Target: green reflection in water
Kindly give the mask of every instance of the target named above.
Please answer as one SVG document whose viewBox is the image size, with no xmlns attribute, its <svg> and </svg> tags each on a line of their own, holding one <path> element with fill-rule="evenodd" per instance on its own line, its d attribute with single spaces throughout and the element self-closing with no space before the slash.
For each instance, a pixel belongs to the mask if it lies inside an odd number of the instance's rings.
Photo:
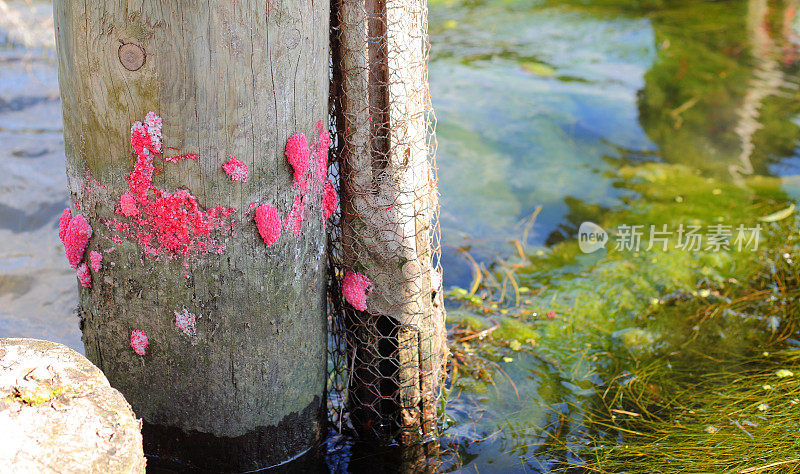
<svg viewBox="0 0 800 474">
<path fill-rule="evenodd" d="M 766 164 L 792 155 L 798 138 L 798 127 L 792 120 L 800 109 L 797 91 L 797 47 L 791 40 L 796 38 L 791 30 L 794 10 L 771 2 L 752 1 L 748 2 L 693 2 L 682 7 L 673 15 L 651 15 L 658 52 L 656 61 L 645 76 L 645 87 L 640 93 L 639 107 L 641 124 L 666 161 L 686 164 L 712 173 L 720 177 L 737 179 L 742 175 L 767 172 Z"/>
</svg>

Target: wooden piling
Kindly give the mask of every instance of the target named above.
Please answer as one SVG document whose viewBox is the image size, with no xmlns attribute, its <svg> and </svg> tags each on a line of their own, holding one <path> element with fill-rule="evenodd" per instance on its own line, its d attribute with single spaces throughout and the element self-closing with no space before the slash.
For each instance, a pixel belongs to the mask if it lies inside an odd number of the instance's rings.
<svg viewBox="0 0 800 474">
<path fill-rule="evenodd" d="M 324 235 L 319 190 L 314 188 L 301 199 L 306 214 L 298 236 L 285 229 L 277 243 L 266 245 L 253 222 L 253 205 L 269 203 L 286 219 L 299 192 L 284 154 L 287 137 L 303 131 L 314 147 L 317 121 L 327 122 L 329 12 L 328 1 L 281 0 L 264 2 L 234 0 L 203 2 L 168 0 L 134 2 L 55 0 L 54 5 L 71 215 L 83 214 L 94 231 L 84 255 L 94 250 L 102 255 L 102 270 L 90 272 L 91 288 L 81 287 L 79 313 L 87 357 L 99 367 L 145 421 L 145 452 L 198 468 L 257 469 L 283 462 L 312 449 L 323 434 L 326 344 Z M 152 153 L 153 173 L 145 199 L 174 203 L 179 212 L 208 220 L 189 223 L 190 238 L 165 228 L 176 224 L 169 215 L 156 223 L 135 194 L 122 210 L 121 195 L 134 192 L 131 176 L 138 158 L 131 144 L 131 126 L 152 110 L 163 119 L 163 153 Z M 249 165 L 249 180 L 233 182 L 221 167 L 232 156 Z M 149 341 L 143 356 L 131 349 L 133 331 L 142 331 Z M 181 330 L 192 315 L 195 330 Z"/>
</svg>

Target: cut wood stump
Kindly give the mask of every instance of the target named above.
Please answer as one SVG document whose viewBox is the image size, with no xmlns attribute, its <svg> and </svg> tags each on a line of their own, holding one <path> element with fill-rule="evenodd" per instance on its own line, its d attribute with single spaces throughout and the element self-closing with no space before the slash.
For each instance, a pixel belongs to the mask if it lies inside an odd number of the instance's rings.
<svg viewBox="0 0 800 474">
<path fill-rule="evenodd" d="M 102 372 L 84 357 L 65 346 L 52 342 L 33 339 L 0 339 L 0 452 L 0 462 L 3 472 L 26 473 L 30 472 L 87 473 L 144 473 L 146 461 L 143 454 L 141 424 L 122 394 L 111 387 Z"/>
</svg>

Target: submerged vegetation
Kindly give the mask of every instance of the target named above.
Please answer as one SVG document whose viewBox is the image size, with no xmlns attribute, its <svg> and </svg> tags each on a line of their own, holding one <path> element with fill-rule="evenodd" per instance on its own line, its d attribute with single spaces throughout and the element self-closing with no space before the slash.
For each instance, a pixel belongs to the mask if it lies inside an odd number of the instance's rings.
<svg viewBox="0 0 800 474">
<path fill-rule="evenodd" d="M 471 289 L 453 288 L 450 298 L 461 303 L 449 313 L 454 359 L 449 397 L 456 407 L 454 425 L 470 425 L 471 439 L 459 429 L 453 430 L 455 462 L 463 463 L 476 442 L 503 441 L 502 451 L 520 452 L 518 463 L 533 468 L 617 471 L 734 470 L 796 459 L 797 439 L 789 434 L 800 429 L 800 416 L 794 406 L 800 402 L 800 353 L 794 335 L 800 316 L 798 225 L 776 178 L 753 177 L 742 187 L 701 176 L 681 165 L 647 164 L 619 169 L 619 183 L 637 195 L 627 207 L 598 222 L 605 229 L 656 222 L 674 229 L 681 224 L 761 226 L 759 246 L 693 252 L 674 248 L 674 235 L 666 251 L 658 247 L 637 252 L 614 248 L 611 242 L 596 255 L 579 253 L 575 241 L 565 241 L 535 255 L 522 254 L 479 271 Z M 530 405 L 537 398 L 544 406 Z"/>
</svg>

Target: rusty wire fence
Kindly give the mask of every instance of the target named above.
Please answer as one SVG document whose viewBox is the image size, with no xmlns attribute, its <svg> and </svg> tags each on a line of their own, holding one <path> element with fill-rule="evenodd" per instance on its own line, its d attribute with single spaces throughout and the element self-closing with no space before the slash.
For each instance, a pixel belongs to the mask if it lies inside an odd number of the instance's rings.
<svg viewBox="0 0 800 474">
<path fill-rule="evenodd" d="M 332 10 L 331 29 L 332 60 L 331 129 L 333 140 L 329 178 L 338 185 L 340 204 L 329 227 L 329 421 L 337 430 L 407 445 L 436 439 L 440 394 L 446 356 L 436 164 L 435 121 L 428 86 L 427 4 L 425 0 L 335 0 Z"/>
</svg>

